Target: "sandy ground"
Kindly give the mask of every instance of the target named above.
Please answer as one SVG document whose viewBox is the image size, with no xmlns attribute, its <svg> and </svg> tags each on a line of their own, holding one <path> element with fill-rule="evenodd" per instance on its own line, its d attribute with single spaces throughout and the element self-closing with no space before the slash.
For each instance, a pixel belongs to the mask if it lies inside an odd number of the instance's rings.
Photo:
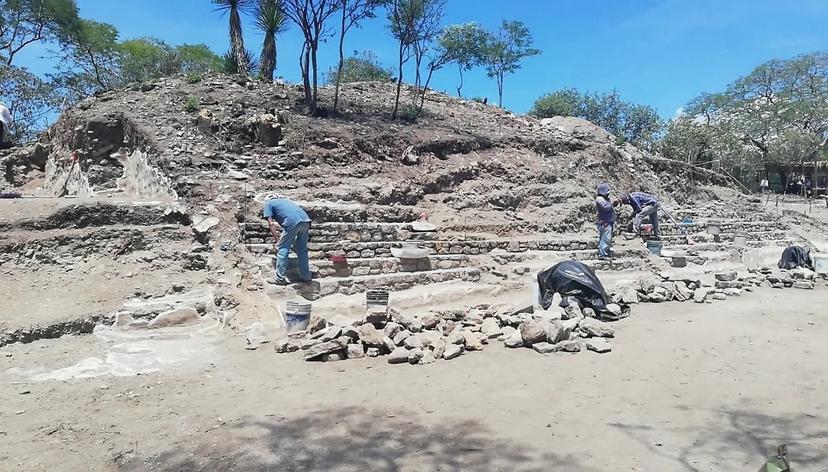
<svg viewBox="0 0 828 472">
<path fill-rule="evenodd" d="M 238 338 L 218 337 L 213 349 L 193 360 L 150 375 L 31 382 L 11 369 L 56 369 L 105 352 L 107 346 L 92 335 L 8 346 L 0 352 L 0 470 L 343 470 L 446 470 L 693 471 L 756 470 L 778 443 L 788 443 L 795 471 L 828 471 L 828 372 L 826 334 L 828 289 L 812 292 L 767 290 L 711 305 L 689 303 L 637 306 L 633 317 L 618 323 L 613 353 L 542 356 L 526 349 L 508 350 L 495 344 L 480 352 L 426 366 L 392 366 L 379 359 L 310 365 L 296 355 L 275 355 L 270 346 L 245 352 Z"/>
</svg>

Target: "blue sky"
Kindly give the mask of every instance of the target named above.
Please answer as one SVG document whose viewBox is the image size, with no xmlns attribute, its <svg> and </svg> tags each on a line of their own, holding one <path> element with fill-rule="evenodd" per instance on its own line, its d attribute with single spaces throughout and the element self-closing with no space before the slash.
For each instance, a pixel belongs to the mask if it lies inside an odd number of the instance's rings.
<svg viewBox="0 0 828 472">
<path fill-rule="evenodd" d="M 475 21 L 492 30 L 504 19 L 522 20 L 535 35 L 536 45 L 544 54 L 527 60 L 521 70 L 505 79 L 504 106 L 518 112 L 526 112 L 538 96 L 566 86 L 595 92 L 617 89 L 626 100 L 653 106 L 667 119 L 693 97 L 704 91 L 716 91 L 762 62 L 828 48 L 828 0 L 448 0 L 444 24 Z M 227 49 L 227 19 L 214 12 L 209 0 L 77 0 L 83 17 L 115 24 L 124 39 L 153 35 L 171 44 L 204 43 L 220 53 Z M 395 45 L 386 28 L 383 16 L 352 32 L 346 40 L 346 51 L 371 49 L 385 65 L 395 64 Z M 299 81 L 297 58 L 301 45 L 300 35 L 295 27 L 280 37 L 278 74 L 291 81 Z M 464 95 L 496 98 L 496 84 L 480 69 L 467 74 Z M 15 62 L 38 73 L 49 72 L 52 62 L 44 58 L 45 46 L 31 47 Z M 436 89 L 453 91 L 458 78 L 455 67 L 438 72 L 433 82 Z M 253 28 L 251 19 L 244 18 L 246 47 L 258 51 L 263 37 Z M 337 61 L 336 41 L 332 39 L 320 51 L 321 68 L 325 70 Z"/>
</svg>

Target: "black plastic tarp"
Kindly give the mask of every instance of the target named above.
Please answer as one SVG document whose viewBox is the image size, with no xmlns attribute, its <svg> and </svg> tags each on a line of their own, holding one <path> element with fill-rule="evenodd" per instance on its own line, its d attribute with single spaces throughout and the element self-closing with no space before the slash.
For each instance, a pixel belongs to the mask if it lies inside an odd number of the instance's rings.
<svg viewBox="0 0 828 472">
<path fill-rule="evenodd" d="M 611 302 L 603 286 L 591 268 L 578 261 L 563 261 L 541 272 L 537 275 L 541 299 L 541 306 L 546 310 L 551 306 L 553 294 L 558 293 L 564 298 L 568 297 L 576 299 L 581 307 L 590 307 L 598 313 L 607 313 L 606 305 Z"/>
<path fill-rule="evenodd" d="M 813 268 L 812 260 L 810 254 L 810 248 L 798 246 L 793 245 L 786 248 L 783 252 L 778 265 L 779 269 L 785 269 L 790 270 L 800 267 Z"/>
</svg>

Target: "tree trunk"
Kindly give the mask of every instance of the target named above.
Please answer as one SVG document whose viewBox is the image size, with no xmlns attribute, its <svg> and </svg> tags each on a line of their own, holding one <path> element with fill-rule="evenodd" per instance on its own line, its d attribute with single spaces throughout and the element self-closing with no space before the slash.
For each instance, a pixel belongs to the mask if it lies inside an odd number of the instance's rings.
<svg viewBox="0 0 828 472">
<path fill-rule="evenodd" d="M 396 91 L 395 102 L 392 114 L 392 120 L 396 119 L 398 114 L 401 86 L 403 78 L 404 50 L 404 46 L 401 41 L 399 50 L 398 73 L 398 77 Z"/>
<path fill-rule="evenodd" d="M 272 82 L 276 63 L 276 52 L 275 35 L 267 32 L 265 35 L 260 62 L 261 62 L 261 80 L 264 81 Z"/>
<path fill-rule="evenodd" d="M 339 42 L 339 61 L 337 71 L 334 102 L 333 107 L 333 111 L 336 112 L 338 107 L 338 103 L 340 90 L 341 81 L 344 64 L 344 40 L 346 32 L 346 20 L 347 8 L 345 8 L 345 4 L 342 5 L 341 32 Z"/>
<path fill-rule="evenodd" d="M 503 87 L 504 75 L 501 71 L 501 73 L 498 73 L 497 78 L 498 92 L 499 102 L 498 100 L 498 105 L 501 109 L 503 106 Z"/>
<path fill-rule="evenodd" d="M 300 58 L 300 63 L 303 81 L 305 100 L 308 106 L 311 115 L 315 115 L 317 111 L 315 102 L 311 91 L 310 78 L 310 73 L 309 69 L 310 65 L 310 50 L 306 44 L 303 46 Z"/>
<path fill-rule="evenodd" d="M 460 99 L 462 97 L 461 90 L 463 87 L 464 83 L 463 66 L 459 64 L 458 68 L 459 70 L 460 82 L 457 88 L 456 88 L 458 96 Z"/>
<path fill-rule="evenodd" d="M 430 82 L 432 78 L 433 73 L 435 69 L 433 67 L 429 67 L 429 73 L 426 81 L 422 90 L 420 98 L 420 102 L 418 112 L 418 116 L 422 112 L 424 105 L 425 96 L 429 88 Z"/>
<path fill-rule="evenodd" d="M 232 8 L 229 15 L 230 27 L 231 51 L 236 59 L 239 74 L 247 75 L 249 67 L 245 53 L 240 16 L 237 8 Z"/>
<path fill-rule="evenodd" d="M 313 90 L 312 90 L 314 106 L 314 110 L 318 108 L 318 68 L 317 57 L 318 43 L 314 43 L 311 48 L 312 82 Z"/>
</svg>

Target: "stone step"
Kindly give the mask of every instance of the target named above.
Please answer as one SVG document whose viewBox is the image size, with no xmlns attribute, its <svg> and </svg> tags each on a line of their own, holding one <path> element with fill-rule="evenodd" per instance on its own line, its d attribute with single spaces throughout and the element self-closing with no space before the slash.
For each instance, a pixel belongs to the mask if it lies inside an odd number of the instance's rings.
<svg viewBox="0 0 828 472">
<path fill-rule="evenodd" d="M 439 235 L 435 232 L 415 232 L 411 230 L 411 225 L 407 223 L 340 223 L 312 223 L 310 231 L 311 241 L 320 243 L 325 242 L 338 242 L 342 241 L 361 242 L 373 242 L 410 240 L 415 241 L 436 240 Z M 275 240 L 271 234 L 266 224 L 258 223 L 239 223 L 241 239 L 244 243 L 253 244 L 268 243 L 272 244 Z"/>
<path fill-rule="evenodd" d="M 643 257 L 633 258 L 621 258 L 617 257 L 610 260 L 601 260 L 597 259 L 587 260 L 580 260 L 586 265 L 593 268 L 596 271 L 618 271 L 644 268 L 646 265 L 646 261 Z"/>
<path fill-rule="evenodd" d="M 455 280 L 475 282 L 480 279 L 481 271 L 476 268 L 459 268 L 454 269 L 375 275 L 343 277 L 329 277 L 320 280 L 319 296 L 324 297 L 337 293 L 348 295 L 365 292 L 367 290 L 384 289 L 390 292 L 405 290 L 414 286 L 431 284 Z"/>
<path fill-rule="evenodd" d="M 570 251 L 596 249 L 597 245 L 596 239 L 585 240 L 527 240 L 521 241 L 505 239 L 489 240 L 450 240 L 418 241 L 412 242 L 421 247 L 432 249 L 434 255 L 444 255 L 455 254 L 472 255 L 485 254 L 497 249 L 518 253 L 532 250 L 553 251 Z M 407 241 L 355 242 L 344 241 L 335 243 L 313 243 L 309 245 L 311 259 L 326 259 L 333 255 L 343 255 L 356 258 L 391 257 L 391 247 L 402 247 Z M 273 253 L 273 244 L 246 244 L 247 249 L 255 253 Z"/>
<path fill-rule="evenodd" d="M 419 218 L 419 210 L 415 207 L 399 205 L 388 206 L 384 205 L 369 205 L 353 203 L 313 202 L 298 201 L 297 203 L 307 212 L 312 221 L 316 223 L 329 222 L 385 222 L 402 223 L 414 221 Z M 261 221 L 261 209 L 263 205 L 259 204 L 247 214 L 247 219 L 252 222 Z"/>
<path fill-rule="evenodd" d="M 471 262 L 470 256 L 460 255 L 450 255 L 446 256 L 431 256 L 420 259 L 399 259 L 394 257 L 356 258 L 348 258 L 344 263 L 335 263 L 329 260 L 311 260 L 311 270 L 316 273 L 318 278 L 362 276 L 414 272 L 422 272 L 440 270 L 455 269 L 469 266 Z M 265 258 L 257 261 L 263 272 L 269 274 L 273 269 L 273 258 Z"/>
<path fill-rule="evenodd" d="M 732 242 L 736 236 L 745 236 L 750 241 L 770 240 L 783 239 L 790 233 L 788 231 L 778 230 L 772 231 L 740 232 L 719 233 L 719 237 L 720 241 L 727 242 Z M 688 236 L 680 235 L 662 235 L 662 240 L 665 242 L 680 242 Z M 687 235 L 693 240 L 699 237 L 699 233 Z M 706 235 L 705 237 L 712 240 L 713 236 L 711 235 Z"/>
</svg>

